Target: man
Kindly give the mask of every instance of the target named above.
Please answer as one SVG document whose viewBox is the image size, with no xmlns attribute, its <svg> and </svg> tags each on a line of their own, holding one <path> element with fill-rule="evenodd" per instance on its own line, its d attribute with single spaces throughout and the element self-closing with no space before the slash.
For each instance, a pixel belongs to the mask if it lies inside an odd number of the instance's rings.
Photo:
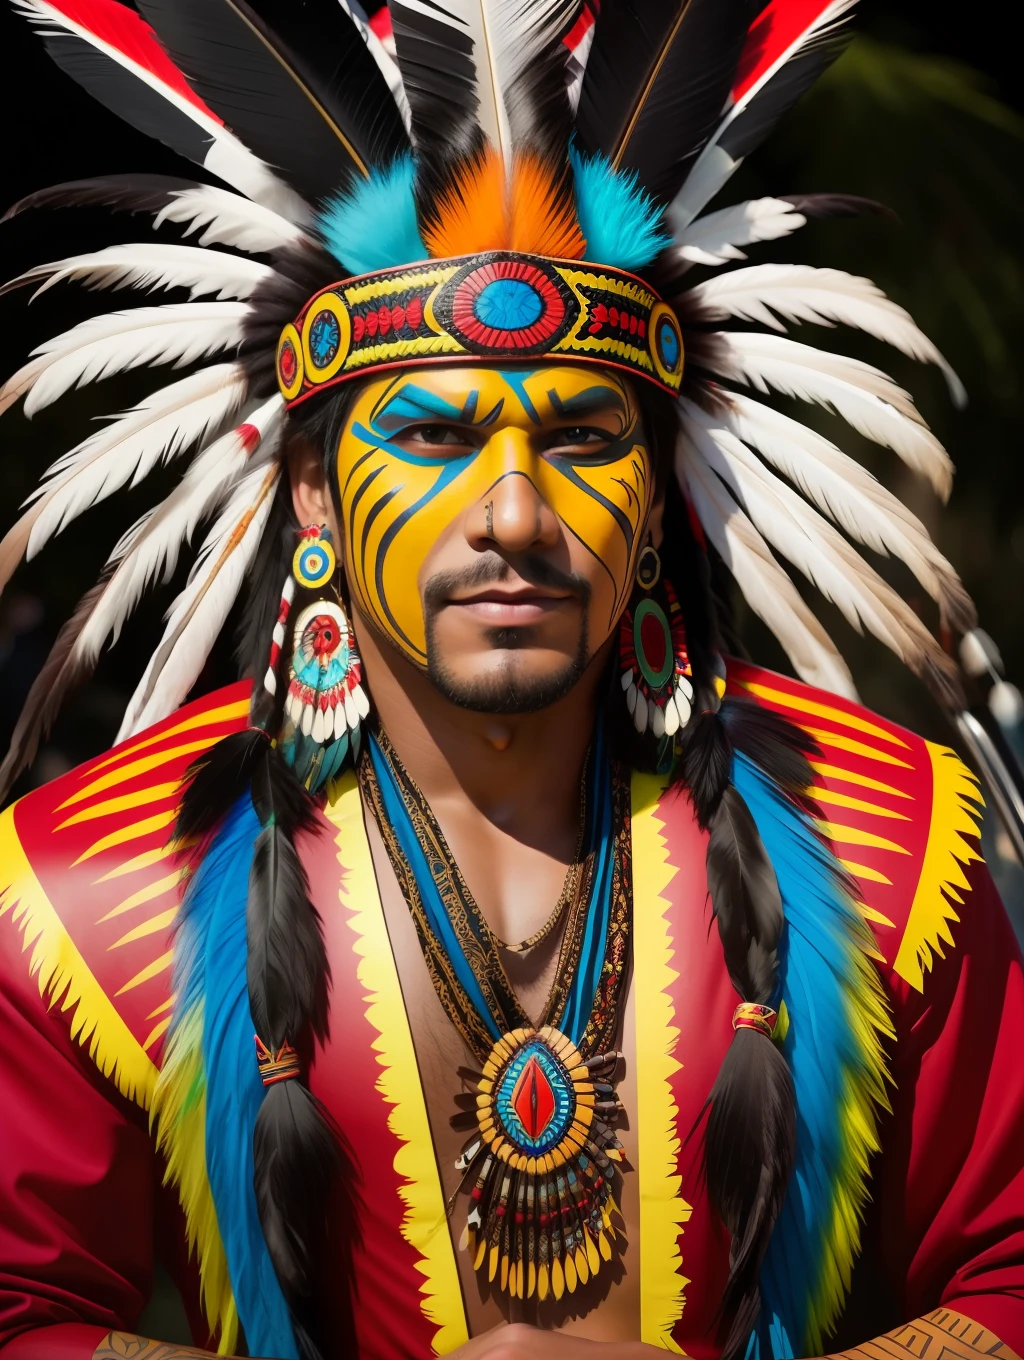
<svg viewBox="0 0 1024 1360">
<path fill-rule="evenodd" d="M 858 279 L 780 277 L 738 270 L 681 293 L 681 272 L 803 223 L 784 199 L 698 216 L 777 101 L 785 62 L 825 60 L 833 13 L 781 5 L 753 25 L 742 5 L 605 6 L 596 24 L 568 3 L 491 10 L 393 5 L 396 63 L 375 31 L 333 5 L 309 8 L 317 42 L 240 5 L 143 2 L 157 34 L 109 3 L 47 13 L 53 54 L 122 112 L 138 106 L 141 72 L 153 131 L 194 154 L 251 198 L 180 184 L 68 186 L 49 197 L 147 207 L 248 254 L 130 245 L 33 272 L 176 286 L 243 300 L 128 310 L 61 336 L 2 389 L 38 407 L 83 376 L 237 347 L 238 359 L 179 380 L 65 457 L 0 548 L 6 569 L 84 507 L 195 439 L 204 445 L 175 490 L 127 534 L 60 640 L 24 712 L 4 774 L 23 767 L 64 692 L 203 517 L 214 523 L 127 713 L 120 746 L 17 803 L 0 821 L 5 1093 L 0 1337 L 4 1358 L 246 1355 L 634 1360 L 657 1349 L 725 1357 L 823 1355 L 838 1331 L 870 1355 L 1014 1355 L 1024 1347 L 1024 1087 L 1014 1051 L 1024 1014 L 1020 957 L 976 850 L 977 786 L 955 756 L 858 708 L 843 661 L 770 552 L 770 541 L 937 687 L 957 683 L 951 664 L 914 615 L 826 519 L 908 561 L 953 626 L 970 626 L 971 602 L 916 520 L 832 444 L 735 389 L 772 385 L 823 400 L 943 485 L 949 464 L 905 394 L 879 372 L 748 329 L 715 328 L 725 318 L 851 319 L 940 364 L 910 320 Z M 704 534 L 718 552 L 816 689 L 720 656 Z M 244 683 L 181 707 L 244 579 Z M 176 1280 L 198 1350 L 139 1336 L 157 1258 Z"/>
</svg>

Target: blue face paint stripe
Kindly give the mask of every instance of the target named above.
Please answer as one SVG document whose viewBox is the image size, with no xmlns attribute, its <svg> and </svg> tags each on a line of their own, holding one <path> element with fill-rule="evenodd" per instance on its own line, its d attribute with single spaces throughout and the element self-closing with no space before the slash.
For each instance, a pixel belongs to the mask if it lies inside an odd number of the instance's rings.
<svg viewBox="0 0 1024 1360">
<path fill-rule="evenodd" d="M 516 396 L 528 417 L 536 425 L 543 423 L 532 401 L 525 389 L 525 384 L 538 370 L 509 370 L 499 369 L 498 374 Z"/>
</svg>

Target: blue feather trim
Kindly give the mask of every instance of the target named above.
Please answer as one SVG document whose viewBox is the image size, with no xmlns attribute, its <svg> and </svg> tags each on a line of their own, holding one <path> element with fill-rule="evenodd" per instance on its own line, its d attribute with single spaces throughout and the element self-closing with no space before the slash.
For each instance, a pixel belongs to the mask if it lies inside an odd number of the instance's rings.
<svg viewBox="0 0 1024 1360">
<path fill-rule="evenodd" d="M 786 918 L 780 974 L 781 997 L 788 1012 L 788 1029 L 782 1046 L 795 1082 L 797 1142 L 794 1173 L 762 1267 L 762 1314 L 748 1351 L 748 1360 L 784 1360 L 816 1349 L 827 1312 L 819 1296 L 827 1253 L 833 1254 L 846 1287 L 857 1241 L 835 1241 L 836 1208 L 851 1207 L 856 1220 L 866 1191 L 866 1158 L 850 1125 L 845 1097 L 853 1090 L 860 1114 L 871 1123 L 875 1106 L 884 1102 L 884 1069 L 876 1037 L 885 1027 L 878 982 L 867 959 L 871 936 L 847 891 L 841 866 L 808 819 L 753 762 L 736 753 L 732 781 L 748 805 L 777 876 Z"/>
<path fill-rule="evenodd" d="M 419 230 L 414 192 L 416 172 L 412 155 L 397 158 L 387 169 L 375 169 L 351 191 L 337 196 L 328 202 L 319 214 L 317 227 L 325 247 L 348 273 L 358 275 L 426 260 L 429 254 Z"/>
<path fill-rule="evenodd" d="M 577 216 L 586 243 L 584 259 L 627 270 L 639 270 L 650 263 L 672 238 L 664 230 L 661 210 L 638 184 L 636 175 L 615 172 L 606 157 L 585 158 L 572 146 L 570 155 L 574 176 Z"/>
<path fill-rule="evenodd" d="M 183 1017 L 202 996 L 204 1007 L 203 1053 L 206 1083 L 206 1144 L 207 1172 L 238 1311 L 250 1353 L 297 1360 L 298 1354 L 288 1308 L 269 1257 L 259 1220 L 253 1183 L 253 1129 L 264 1091 L 257 1068 L 246 978 L 247 947 L 246 916 L 249 874 L 260 824 L 247 794 L 230 811 L 192 879 L 184 907 L 182 932 L 176 947 L 175 980 L 186 1003 L 178 1008 Z"/>
</svg>

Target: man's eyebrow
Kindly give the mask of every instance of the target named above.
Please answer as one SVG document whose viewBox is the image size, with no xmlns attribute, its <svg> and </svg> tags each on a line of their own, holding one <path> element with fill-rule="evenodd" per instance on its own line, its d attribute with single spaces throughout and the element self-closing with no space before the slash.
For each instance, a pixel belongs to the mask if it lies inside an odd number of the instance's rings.
<svg viewBox="0 0 1024 1360">
<path fill-rule="evenodd" d="M 461 408 L 423 386 L 410 382 L 402 385 L 397 392 L 392 392 L 371 418 L 373 426 L 386 433 L 412 421 L 432 418 L 472 425 L 487 425 L 495 419 L 501 408 L 501 403 L 481 417 L 476 416 L 480 392 L 476 389 L 469 390 Z"/>
<path fill-rule="evenodd" d="M 612 387 L 601 385 L 591 387 L 562 399 L 555 389 L 549 389 L 547 395 L 553 409 L 560 417 L 575 417 L 590 414 L 597 410 L 615 411 L 624 416 L 628 413 L 626 403 L 621 394 Z"/>
</svg>

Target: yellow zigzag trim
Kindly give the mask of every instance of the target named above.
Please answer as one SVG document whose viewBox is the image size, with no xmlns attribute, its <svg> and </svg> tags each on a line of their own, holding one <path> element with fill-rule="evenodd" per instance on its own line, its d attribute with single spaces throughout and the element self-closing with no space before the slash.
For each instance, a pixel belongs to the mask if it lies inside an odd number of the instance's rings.
<svg viewBox="0 0 1024 1360">
<path fill-rule="evenodd" d="M 87 1051 L 103 1075 L 110 1078 L 122 1094 L 148 1111 L 152 1099 L 157 1070 L 91 972 L 35 876 L 16 832 L 13 805 L 0 816 L 0 862 L 6 885 L 0 892 L 0 918 L 9 911 L 23 935 L 23 951 L 31 948 L 30 972 L 38 977 L 39 992 L 50 1008 L 59 1001 L 61 1011 L 73 1010 L 70 1035 Z"/>
<path fill-rule="evenodd" d="M 341 903 L 351 914 L 346 921 L 357 937 L 353 949 L 360 957 L 357 976 L 367 998 L 367 1018 L 379 1035 L 373 1044 L 381 1070 L 377 1087 L 391 1107 L 387 1124 L 402 1144 L 393 1165 L 402 1182 L 398 1190 L 407 1208 L 401 1231 L 419 1255 L 417 1267 L 424 1277 L 420 1307 L 425 1317 L 439 1328 L 432 1341 L 435 1355 L 449 1354 L 469 1339 L 456 1261 L 450 1237 L 444 1199 L 415 1052 L 363 822 L 361 800 L 354 776 L 350 773 L 333 789 L 334 799 L 325 813 L 335 828 L 339 862 L 342 867 Z"/>
<path fill-rule="evenodd" d="M 982 857 L 963 837 L 980 835 L 978 807 L 985 805 L 974 775 L 951 749 L 926 742 L 932 773 L 932 798 L 929 831 L 924 858 L 908 922 L 894 965 L 894 972 L 921 993 L 924 988 L 924 971 L 931 971 L 934 953 L 944 958 L 943 944 L 954 944 L 948 923 L 960 919 L 950 900 L 962 906 L 960 891 L 969 891 L 969 884 L 961 866 Z"/>
<path fill-rule="evenodd" d="M 203 1006 L 199 1004 L 185 1017 L 165 1053 L 162 1067 L 157 1080 L 150 1119 L 150 1131 L 156 1130 L 156 1147 L 166 1158 L 164 1182 L 175 1186 L 185 1217 L 189 1252 L 197 1251 L 200 1274 L 201 1305 L 212 1332 L 218 1335 L 218 1354 L 234 1354 L 238 1338 L 238 1314 L 207 1172 L 205 1149 L 206 1100 L 202 1050 Z"/>
<path fill-rule="evenodd" d="M 882 981 L 872 959 L 878 957 L 874 936 L 863 917 L 863 908 L 856 904 L 862 917 L 851 938 L 850 976 L 845 979 L 847 1021 L 861 1059 L 857 1068 L 845 1067 L 840 1075 L 838 1094 L 842 1157 L 832 1189 L 832 1217 L 825 1233 L 819 1276 L 810 1299 L 804 1344 L 804 1354 L 822 1355 L 825 1340 L 836 1323 L 849 1293 L 854 1263 L 859 1253 L 863 1212 L 869 1197 L 869 1162 L 880 1146 L 877 1132 L 878 1112 L 891 1109 L 886 1086 L 891 1082 L 883 1041 L 896 1037 Z"/>
<path fill-rule="evenodd" d="M 632 869 L 634 886 L 633 949 L 637 1089 L 638 1181 L 640 1205 L 641 1341 L 682 1355 L 671 1334 L 682 1313 L 688 1279 L 681 1273 L 680 1230 L 693 1211 L 682 1197 L 678 1161 L 680 1146 L 677 1130 L 678 1111 L 671 1089 L 671 1078 L 681 1065 L 672 1054 L 678 1037 L 670 989 L 678 974 L 671 966 L 674 951 L 666 914 L 671 903 L 661 895 L 677 870 L 670 864 L 662 831 L 664 822 L 654 814 L 665 783 L 657 777 L 634 774 L 632 782 Z"/>
</svg>

